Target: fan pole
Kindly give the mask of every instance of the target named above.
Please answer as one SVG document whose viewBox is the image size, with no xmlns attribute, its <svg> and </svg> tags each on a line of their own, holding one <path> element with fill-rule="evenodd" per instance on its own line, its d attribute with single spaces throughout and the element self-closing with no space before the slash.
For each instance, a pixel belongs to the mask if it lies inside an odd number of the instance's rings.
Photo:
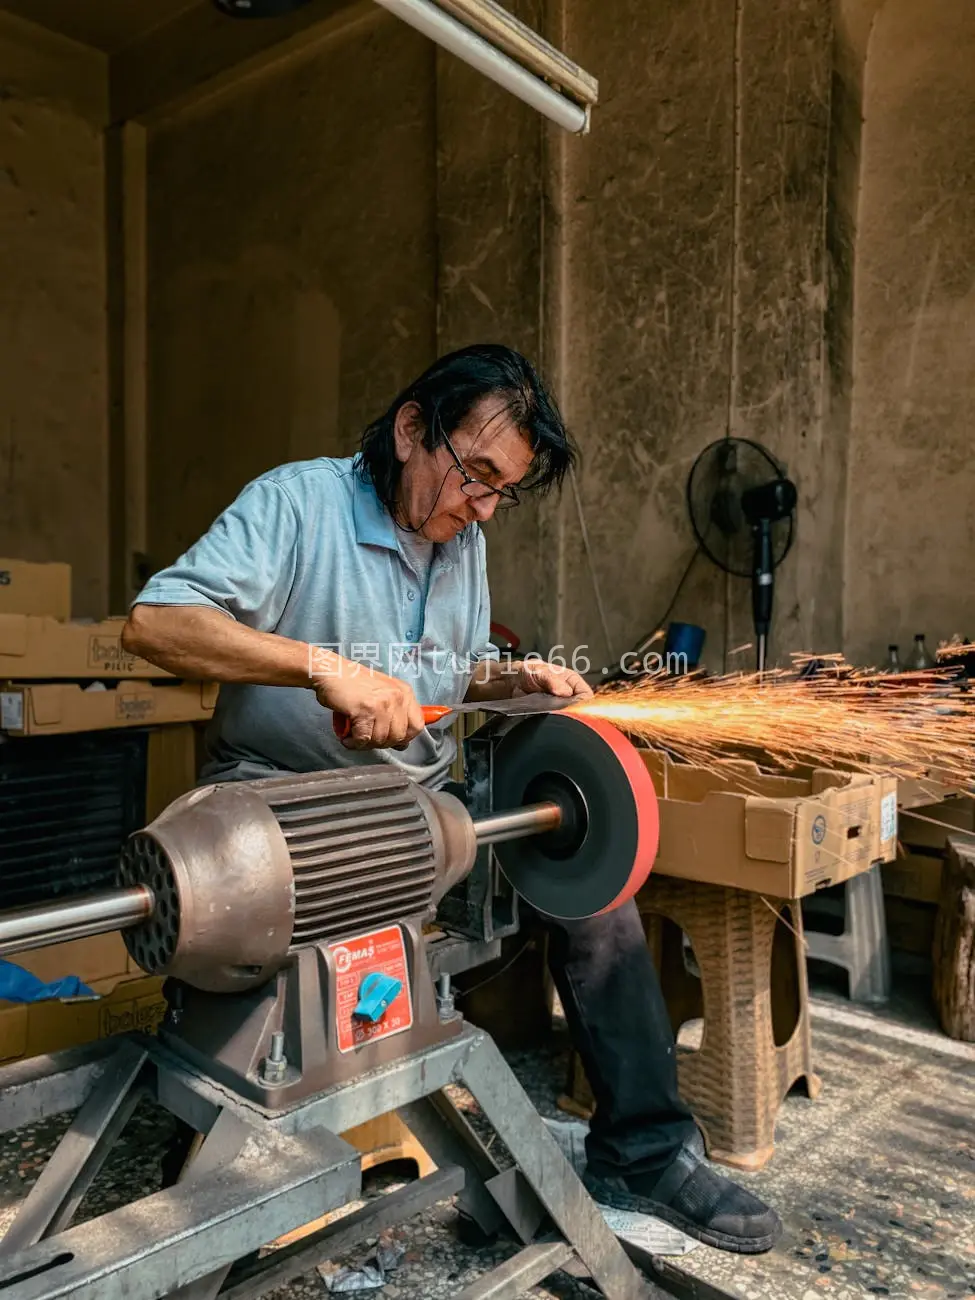
<svg viewBox="0 0 975 1300">
<path fill-rule="evenodd" d="M 772 519 L 762 515 L 753 526 L 754 546 L 753 596 L 753 616 L 757 645 L 757 669 L 759 674 L 764 674 L 767 664 L 767 651 L 773 601 L 773 580 Z"/>
</svg>

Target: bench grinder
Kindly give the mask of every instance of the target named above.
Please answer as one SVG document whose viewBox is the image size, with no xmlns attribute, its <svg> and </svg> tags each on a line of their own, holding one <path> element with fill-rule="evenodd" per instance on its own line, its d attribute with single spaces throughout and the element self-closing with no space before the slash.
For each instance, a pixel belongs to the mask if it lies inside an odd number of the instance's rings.
<svg viewBox="0 0 975 1300">
<path fill-rule="evenodd" d="M 636 749 L 610 724 L 532 698 L 503 704 L 474 738 L 488 767 L 470 763 L 466 803 L 451 793 L 426 790 L 386 764 L 207 786 L 184 795 L 125 844 L 115 890 L 95 897 L 0 914 L 0 953 L 122 928 L 131 957 L 148 973 L 166 977 L 167 1014 L 156 1038 L 113 1040 L 0 1070 L 0 1130 L 26 1122 L 36 1109 L 82 1108 L 73 1126 L 0 1244 L 0 1277 L 18 1278 L 3 1300 L 40 1300 L 49 1296 L 216 1296 L 235 1260 L 356 1195 L 358 1156 L 337 1134 L 397 1107 L 440 1165 L 430 1195 L 444 1194 L 444 1170 L 466 1178 L 464 1209 L 488 1232 L 505 1218 L 535 1255 L 534 1279 L 575 1255 L 607 1296 L 649 1294 L 486 1034 L 467 1025 L 438 994 L 427 950 L 450 940 L 450 907 L 475 869 L 484 876 L 486 894 L 508 888 L 544 915 L 573 919 L 611 910 L 636 894 L 652 867 L 657 845 L 657 805 L 651 778 Z M 76 1229 L 68 1226 L 74 1209 L 117 1136 L 110 1122 L 93 1129 L 89 1112 L 125 1114 L 145 1091 L 207 1137 L 182 1182 Z M 327 1152 L 290 1151 L 305 1193 L 290 1203 L 285 1192 L 287 1160 L 277 1151 L 280 1180 L 259 1193 L 252 1173 L 236 1181 L 235 1233 L 214 1223 L 211 1179 L 238 1168 L 248 1149 L 244 1133 L 257 1143 L 329 1143 Z M 486 1155 L 441 1090 L 455 1080 L 469 1087 L 519 1164 L 520 1195 L 506 1203 Z M 157 1211 L 133 1237 L 140 1210 L 161 1197 L 179 1207 L 178 1226 Z M 528 1243 L 545 1216 L 556 1228 L 550 1260 Z M 99 1239 L 96 1228 L 124 1215 L 129 1230 Z M 489 948 L 496 936 L 468 931 L 457 941 Z M 195 1266 L 185 1245 L 187 1231 L 202 1249 Z M 431 929 L 440 904 L 447 919 Z"/>
</svg>

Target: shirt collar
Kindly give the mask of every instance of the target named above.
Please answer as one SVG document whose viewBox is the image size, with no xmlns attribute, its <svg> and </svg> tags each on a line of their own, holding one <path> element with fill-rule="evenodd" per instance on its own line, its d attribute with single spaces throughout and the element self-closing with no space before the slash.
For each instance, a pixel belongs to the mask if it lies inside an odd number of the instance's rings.
<svg viewBox="0 0 975 1300">
<path fill-rule="evenodd" d="M 353 511 L 356 539 L 359 544 L 380 546 L 398 553 L 399 549 L 394 522 L 388 512 L 380 501 L 370 478 L 362 475 L 359 458 L 356 457 L 352 475 L 353 489 Z M 435 554 L 442 568 L 448 568 L 459 560 L 461 542 L 459 535 L 446 543 L 437 545 Z"/>
<path fill-rule="evenodd" d="M 393 521 L 379 499 L 371 480 L 362 474 L 361 465 L 357 456 L 353 471 L 353 511 L 356 539 L 359 544 L 377 545 L 398 552 L 398 547 Z"/>
</svg>

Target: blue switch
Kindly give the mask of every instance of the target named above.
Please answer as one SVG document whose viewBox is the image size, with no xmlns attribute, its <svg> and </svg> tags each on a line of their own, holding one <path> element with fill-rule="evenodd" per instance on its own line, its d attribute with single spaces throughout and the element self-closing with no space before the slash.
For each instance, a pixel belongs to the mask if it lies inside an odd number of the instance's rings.
<svg viewBox="0 0 975 1300">
<path fill-rule="evenodd" d="M 374 1023 L 380 1020 L 388 1008 L 401 992 L 403 987 L 402 981 L 381 972 L 376 972 L 365 975 L 359 987 L 359 999 L 352 1015 Z"/>
</svg>

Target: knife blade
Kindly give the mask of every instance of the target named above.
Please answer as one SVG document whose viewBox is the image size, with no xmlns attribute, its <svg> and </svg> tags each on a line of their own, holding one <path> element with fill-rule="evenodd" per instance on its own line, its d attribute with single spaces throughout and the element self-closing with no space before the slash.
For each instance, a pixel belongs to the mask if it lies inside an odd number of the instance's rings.
<svg viewBox="0 0 975 1300">
<path fill-rule="evenodd" d="M 551 712 L 561 710 L 578 701 L 574 696 L 564 697 L 538 693 L 492 701 L 464 702 L 457 705 L 421 705 L 425 725 L 430 725 L 456 713 L 484 712 L 514 716 Z M 339 739 L 346 739 L 351 733 L 351 718 L 347 714 L 336 712 L 333 716 L 333 728 Z"/>
</svg>

